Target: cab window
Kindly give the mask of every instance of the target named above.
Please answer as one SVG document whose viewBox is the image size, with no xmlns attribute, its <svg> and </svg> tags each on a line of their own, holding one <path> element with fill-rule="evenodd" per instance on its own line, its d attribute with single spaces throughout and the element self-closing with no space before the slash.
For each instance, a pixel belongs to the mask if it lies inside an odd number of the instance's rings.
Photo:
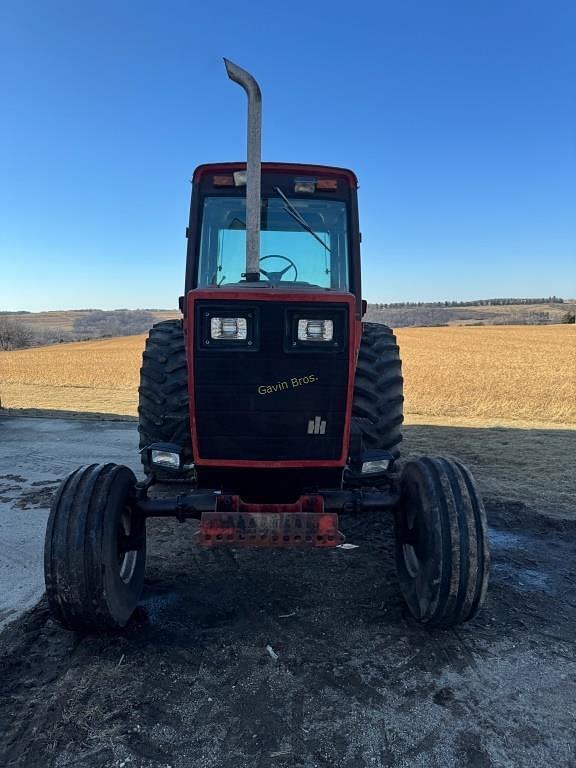
<svg viewBox="0 0 576 768">
<path fill-rule="evenodd" d="M 262 200 L 260 247 L 261 280 L 273 282 L 279 285 L 297 284 L 342 291 L 348 290 L 348 241 L 346 204 L 340 201 L 316 199 L 291 199 L 286 202 L 279 197 Z M 203 208 L 197 287 L 229 285 L 244 281 L 246 250 L 246 205 L 244 197 L 205 197 Z"/>
</svg>

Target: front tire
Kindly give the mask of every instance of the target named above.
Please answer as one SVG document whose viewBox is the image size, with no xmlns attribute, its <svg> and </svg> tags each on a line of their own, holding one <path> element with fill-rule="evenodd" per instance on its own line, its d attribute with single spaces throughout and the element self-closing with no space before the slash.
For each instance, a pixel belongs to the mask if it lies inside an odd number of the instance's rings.
<svg viewBox="0 0 576 768">
<path fill-rule="evenodd" d="M 69 630 L 105 631 L 125 626 L 136 607 L 143 588 L 146 553 L 145 524 L 135 513 L 134 502 L 135 476 L 128 467 L 112 464 L 82 466 L 65 478 L 61 484 L 51 509 L 46 533 L 44 561 L 46 591 L 50 608 L 55 617 Z"/>
<path fill-rule="evenodd" d="M 401 498 L 395 521 L 397 570 L 401 591 L 412 615 L 419 621 L 428 625 L 449 627 L 472 619 L 481 608 L 487 591 L 490 558 L 485 510 L 471 473 L 461 463 L 445 459 L 424 457 L 406 464 L 401 475 Z"/>
</svg>

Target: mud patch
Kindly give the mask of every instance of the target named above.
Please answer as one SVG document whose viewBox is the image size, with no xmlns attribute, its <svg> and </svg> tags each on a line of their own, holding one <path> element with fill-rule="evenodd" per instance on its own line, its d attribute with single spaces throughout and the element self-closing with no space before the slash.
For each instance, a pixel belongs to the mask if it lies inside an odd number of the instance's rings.
<svg viewBox="0 0 576 768">
<path fill-rule="evenodd" d="M 26 482 L 26 478 L 22 477 L 21 475 L 15 474 L 3 474 L 5 475 L 0 475 L 0 480 L 7 480 L 18 483 L 24 483 Z"/>
<path fill-rule="evenodd" d="M 21 490 L 22 486 L 18 485 L 2 484 L 0 484 L 0 493 L 19 493 Z"/>
<path fill-rule="evenodd" d="M 23 510 L 39 507 L 49 508 L 58 488 L 52 482 L 38 481 L 30 485 L 34 486 L 38 486 L 33 489 L 22 492 L 14 505 L 17 508 Z"/>
<path fill-rule="evenodd" d="M 16 475 L 9 475 L 3 477 L 9 481 L 7 482 L 0 482 L 0 503 L 9 503 L 22 491 L 22 485 L 14 479 L 20 477 Z"/>
<path fill-rule="evenodd" d="M 14 498 L 13 496 L 0 496 L 0 503 L 7 504 L 12 502 Z M 10 491 L 13 489 L 7 489 Z"/>
</svg>

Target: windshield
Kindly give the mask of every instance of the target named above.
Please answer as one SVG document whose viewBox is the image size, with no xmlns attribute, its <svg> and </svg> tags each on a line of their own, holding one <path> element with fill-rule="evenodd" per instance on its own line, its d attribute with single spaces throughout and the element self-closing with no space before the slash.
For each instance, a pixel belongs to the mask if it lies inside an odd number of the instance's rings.
<svg viewBox="0 0 576 768">
<path fill-rule="evenodd" d="M 348 245 L 346 204 L 340 201 L 313 199 L 289 199 L 280 197 L 262 199 L 260 253 L 261 279 L 277 285 L 308 285 L 335 290 L 348 291 Z M 233 284 L 242 281 L 246 266 L 246 235 L 245 231 L 246 209 L 245 198 L 233 197 L 207 197 L 204 201 L 201 235 L 198 282 L 198 287 Z"/>
</svg>

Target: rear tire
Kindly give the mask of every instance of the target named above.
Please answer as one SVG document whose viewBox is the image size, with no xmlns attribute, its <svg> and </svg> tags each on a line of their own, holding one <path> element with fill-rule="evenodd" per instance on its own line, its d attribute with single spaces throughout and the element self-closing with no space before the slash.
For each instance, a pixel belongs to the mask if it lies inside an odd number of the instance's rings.
<svg viewBox="0 0 576 768">
<path fill-rule="evenodd" d="M 68 629 L 102 631 L 119 628 L 125 626 L 137 605 L 143 586 L 146 554 L 145 523 L 134 512 L 134 492 L 136 478 L 128 467 L 112 464 L 83 466 L 69 475 L 61 484 L 51 509 L 46 534 L 44 561 L 46 591 L 50 608 L 55 617 Z"/>
<path fill-rule="evenodd" d="M 138 410 L 139 416 L 140 450 L 155 442 L 169 442 L 179 444 L 183 449 L 183 463 L 190 466 L 193 462 L 192 453 L 189 413 L 188 378 L 183 328 L 181 320 L 169 320 L 154 325 L 150 330 L 142 360 L 140 374 L 139 403 Z M 147 461 L 146 452 L 142 452 L 141 456 L 145 472 L 149 473 L 151 468 Z M 174 473 L 165 473 L 167 478 L 173 479 L 177 477 Z M 180 479 L 190 473 L 183 472 Z M 160 477 L 162 473 L 155 472 Z"/>
<path fill-rule="evenodd" d="M 410 611 L 417 620 L 428 625 L 449 627 L 472 619 L 482 606 L 487 590 L 490 560 L 486 517 L 482 501 L 470 472 L 460 462 L 445 459 L 424 457 L 406 464 L 401 475 L 401 500 L 395 521 L 397 570 L 401 590 Z"/>
<path fill-rule="evenodd" d="M 399 444 L 402 440 L 401 427 L 403 420 L 403 383 L 399 350 L 395 336 L 390 328 L 382 324 L 370 323 L 363 323 L 363 331 L 356 369 L 352 413 L 353 421 L 361 433 L 364 449 L 380 449 L 390 451 L 396 459 L 400 455 Z"/>
</svg>

